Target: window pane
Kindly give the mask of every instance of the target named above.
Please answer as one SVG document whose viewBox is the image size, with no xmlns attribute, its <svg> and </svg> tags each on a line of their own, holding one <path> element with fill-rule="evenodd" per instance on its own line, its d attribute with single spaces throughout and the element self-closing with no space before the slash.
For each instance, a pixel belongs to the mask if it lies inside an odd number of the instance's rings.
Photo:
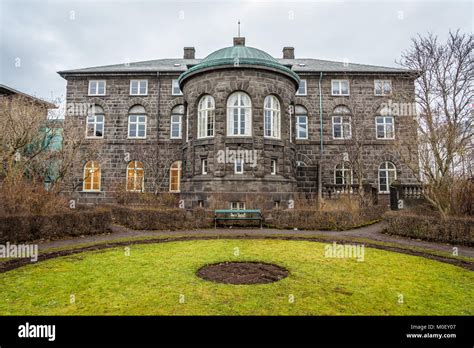
<svg viewBox="0 0 474 348">
<path fill-rule="evenodd" d="M 339 94 L 339 82 L 337 81 L 332 81 L 332 94 L 336 95 Z"/>
<path fill-rule="evenodd" d="M 130 122 L 131 122 L 135 123 L 137 120 L 137 116 L 130 116 Z"/>
<path fill-rule="evenodd" d="M 342 133 L 341 126 L 340 124 L 334 124 L 334 137 L 336 138 L 340 138 L 342 137 Z"/>
<path fill-rule="evenodd" d="M 383 85 L 383 93 L 386 94 L 390 94 L 391 92 L 391 81 L 385 81 Z"/>
<path fill-rule="evenodd" d="M 95 82 L 91 82 L 90 85 L 90 89 L 89 94 L 96 94 L 97 92 L 97 84 Z"/>
<path fill-rule="evenodd" d="M 383 125 L 379 125 L 378 127 L 377 125 L 377 137 L 380 138 L 384 138 L 385 136 L 384 127 Z"/>
<path fill-rule="evenodd" d="M 341 91 L 342 93 L 340 94 L 348 94 L 349 92 L 349 84 L 347 80 L 345 80 L 341 82 Z"/>
</svg>

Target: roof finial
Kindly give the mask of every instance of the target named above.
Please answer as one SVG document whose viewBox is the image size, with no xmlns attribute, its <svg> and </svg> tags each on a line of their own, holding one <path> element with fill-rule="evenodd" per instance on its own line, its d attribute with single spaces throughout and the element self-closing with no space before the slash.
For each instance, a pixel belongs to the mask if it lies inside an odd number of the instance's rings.
<svg viewBox="0 0 474 348">
<path fill-rule="evenodd" d="M 238 20 L 238 37 L 240 37 L 240 20 Z"/>
</svg>

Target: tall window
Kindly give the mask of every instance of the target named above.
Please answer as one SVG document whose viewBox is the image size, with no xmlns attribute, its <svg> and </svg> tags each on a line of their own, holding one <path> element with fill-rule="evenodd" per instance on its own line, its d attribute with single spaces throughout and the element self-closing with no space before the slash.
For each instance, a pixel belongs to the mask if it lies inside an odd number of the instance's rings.
<svg viewBox="0 0 474 348">
<path fill-rule="evenodd" d="M 396 180 L 396 169 L 395 165 L 391 162 L 386 161 L 379 166 L 378 176 L 379 178 L 379 192 L 382 193 L 389 193 L 389 189 L 391 184 Z"/>
<path fill-rule="evenodd" d="M 391 80 L 374 80 L 374 94 L 378 96 L 390 95 L 392 91 L 392 85 Z"/>
<path fill-rule="evenodd" d="M 280 104 L 278 100 L 275 96 L 270 95 L 265 98 L 264 103 L 264 136 L 274 138 L 280 138 L 280 123 L 281 121 Z"/>
<path fill-rule="evenodd" d="M 307 95 L 307 82 L 305 79 L 301 79 L 299 85 L 296 95 L 303 96 Z"/>
<path fill-rule="evenodd" d="M 83 191 L 90 191 L 95 192 L 100 191 L 101 185 L 101 171 L 99 163 L 96 161 L 89 161 L 84 165 L 83 182 Z"/>
<path fill-rule="evenodd" d="M 204 175 L 208 174 L 208 160 L 207 158 L 203 158 L 201 161 L 201 173 Z"/>
<path fill-rule="evenodd" d="M 182 91 L 181 91 L 179 86 L 178 79 L 173 79 L 172 82 L 172 95 L 175 96 L 182 95 Z"/>
<path fill-rule="evenodd" d="M 347 107 L 343 106 L 337 106 L 333 111 L 332 124 L 333 122 L 333 139 L 351 139 L 351 112 Z"/>
<path fill-rule="evenodd" d="M 214 98 L 209 95 L 204 95 L 201 99 L 198 105 L 198 138 L 212 137 L 214 136 L 215 118 L 215 107 Z"/>
<path fill-rule="evenodd" d="M 171 113 L 170 134 L 170 138 L 173 139 L 181 139 L 182 135 L 182 121 L 184 113 L 184 106 L 182 105 L 178 105 L 172 109 Z"/>
<path fill-rule="evenodd" d="M 105 116 L 103 108 L 95 104 L 90 110 L 86 122 L 86 138 L 102 138 L 104 135 L 104 124 Z"/>
<path fill-rule="evenodd" d="M 277 160 L 275 159 L 271 159 L 271 175 L 276 175 L 277 173 Z"/>
<path fill-rule="evenodd" d="M 180 192 L 181 169 L 181 161 L 176 161 L 171 165 L 170 170 L 170 192 Z"/>
<path fill-rule="evenodd" d="M 336 184 L 349 185 L 353 183 L 353 179 L 352 170 L 349 164 L 345 162 L 343 162 L 337 165 L 336 165 L 334 173 L 334 183 Z"/>
<path fill-rule="evenodd" d="M 131 80 L 130 83 L 130 95 L 147 95 L 148 89 L 148 80 Z"/>
<path fill-rule="evenodd" d="M 145 139 L 146 137 L 147 119 L 146 112 L 144 107 L 140 105 L 136 105 L 129 109 L 128 132 L 128 138 L 135 139 Z"/>
<path fill-rule="evenodd" d="M 394 120 L 393 116 L 377 116 L 376 119 L 376 138 L 379 139 L 394 139 L 395 132 L 394 131 Z"/>
<path fill-rule="evenodd" d="M 131 161 L 127 166 L 127 184 L 126 182 L 127 191 L 138 192 L 144 192 L 144 174 L 143 163 L 139 161 Z"/>
<path fill-rule="evenodd" d="M 227 136 L 251 136 L 251 121 L 252 123 L 251 114 L 251 101 L 248 95 L 242 92 L 234 92 L 229 98 L 227 102 Z"/>
<path fill-rule="evenodd" d="M 237 174 L 243 174 L 244 168 L 243 159 L 241 158 L 236 158 L 234 164 L 234 173 Z"/>
<path fill-rule="evenodd" d="M 349 80 L 345 79 L 346 80 L 331 80 L 331 85 L 332 95 L 337 96 L 347 96 L 350 94 L 349 87 Z"/>
<path fill-rule="evenodd" d="M 106 93 L 106 81 L 104 80 L 90 80 L 89 83 L 88 90 L 88 94 L 92 96 L 93 95 L 105 95 Z"/>
<path fill-rule="evenodd" d="M 295 108 L 296 128 L 296 139 L 308 139 L 308 121 L 307 110 L 305 107 L 297 105 Z"/>
</svg>

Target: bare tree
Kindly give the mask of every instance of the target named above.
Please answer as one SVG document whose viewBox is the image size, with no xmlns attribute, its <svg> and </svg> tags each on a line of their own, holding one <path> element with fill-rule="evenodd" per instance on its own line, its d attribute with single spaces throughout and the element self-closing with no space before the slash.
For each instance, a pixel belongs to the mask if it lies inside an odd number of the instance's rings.
<svg viewBox="0 0 474 348">
<path fill-rule="evenodd" d="M 470 172 L 465 170 L 467 161 L 468 167 L 472 167 L 473 133 L 473 120 L 472 99 L 474 72 L 472 51 L 473 47 L 473 36 L 468 34 L 462 34 L 458 31 L 450 32 L 446 43 L 440 43 L 436 35 L 428 34 L 425 38 L 419 35 L 412 39 L 412 46 L 402 54 L 402 58 L 399 64 L 420 74 L 415 83 L 415 91 L 418 110 L 417 120 L 418 128 L 418 138 L 416 144 L 419 161 L 415 166 L 405 152 L 401 157 L 424 187 L 424 197 L 444 216 L 456 213 L 455 208 L 456 204 L 455 199 L 459 181 L 466 180 Z"/>
</svg>

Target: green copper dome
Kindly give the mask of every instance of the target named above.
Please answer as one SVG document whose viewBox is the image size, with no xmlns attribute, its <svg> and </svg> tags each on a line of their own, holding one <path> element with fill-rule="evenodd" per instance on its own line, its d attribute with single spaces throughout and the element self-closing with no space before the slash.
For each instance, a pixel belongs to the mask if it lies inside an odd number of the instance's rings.
<svg viewBox="0 0 474 348">
<path fill-rule="evenodd" d="M 287 67 L 278 62 L 277 60 L 267 53 L 261 50 L 251 47 L 247 47 L 243 45 L 234 45 L 234 46 L 222 48 L 210 54 L 206 57 L 198 64 L 192 67 L 180 75 L 179 80 L 180 87 L 184 80 L 188 77 L 204 70 L 218 68 L 233 67 L 237 68 L 242 67 L 261 67 L 265 69 L 275 70 L 288 76 L 294 80 L 297 86 L 299 83 L 299 78 L 297 74 Z"/>
</svg>

